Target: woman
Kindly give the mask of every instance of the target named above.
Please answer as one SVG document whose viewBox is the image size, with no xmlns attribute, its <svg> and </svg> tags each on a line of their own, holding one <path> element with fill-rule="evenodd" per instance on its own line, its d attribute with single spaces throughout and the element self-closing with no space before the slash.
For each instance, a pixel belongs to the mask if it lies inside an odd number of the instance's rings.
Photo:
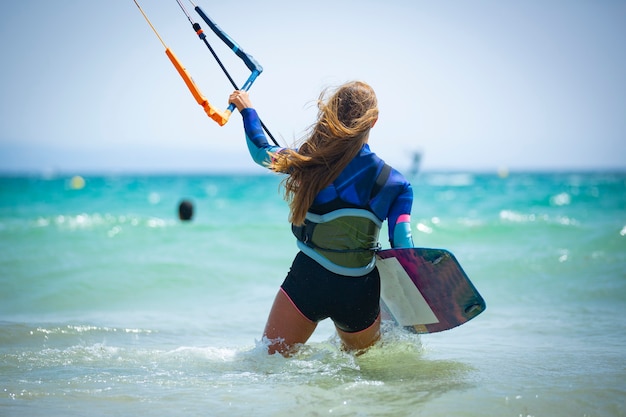
<svg viewBox="0 0 626 417">
<path fill-rule="evenodd" d="M 329 98 L 324 91 L 318 101 L 318 118 L 298 150 L 269 145 L 247 92 L 235 91 L 229 98 L 242 115 L 248 148 L 255 162 L 276 172 L 287 174 L 284 182 L 286 199 L 290 206 L 290 222 L 300 250 L 274 301 L 264 332 L 264 337 L 269 343 L 269 354 L 278 352 L 288 357 L 299 346 L 307 341 L 321 320 L 331 317 L 345 350 L 361 351 L 373 345 L 380 338 L 380 278 L 375 263 L 375 251 L 379 249 L 378 236 L 383 221 L 387 220 L 391 247 L 412 247 L 410 216 L 413 196 L 411 187 L 404 177 L 371 152 L 368 145 L 369 132 L 378 119 L 377 99 L 372 88 L 364 82 L 354 81 L 341 86 Z"/>
</svg>

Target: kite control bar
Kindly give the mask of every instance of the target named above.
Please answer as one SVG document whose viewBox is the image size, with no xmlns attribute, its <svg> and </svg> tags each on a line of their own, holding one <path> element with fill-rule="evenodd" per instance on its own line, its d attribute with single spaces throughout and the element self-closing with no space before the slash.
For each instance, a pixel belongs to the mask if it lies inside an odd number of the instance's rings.
<svg viewBox="0 0 626 417">
<path fill-rule="evenodd" d="M 187 17 L 196 33 L 205 44 L 221 68 L 233 87 L 237 90 L 249 90 L 253 83 L 263 70 L 262 66 L 250 55 L 248 54 L 227 34 L 198 6 L 197 6 L 190 0 L 196 12 L 219 38 L 242 60 L 251 72 L 251 74 L 241 88 L 237 85 L 207 40 L 203 30 L 198 23 L 194 22 L 180 0 L 176 0 Z M 277 141 L 262 121 L 260 121 L 262 127 L 275 145 L 279 146 Z M 229 116 L 236 107 L 231 103 L 226 110 Z"/>
<path fill-rule="evenodd" d="M 208 116 L 222 126 L 227 122 L 232 110 L 222 112 L 210 104 L 200 91 L 191 77 L 185 68 L 172 51 L 167 46 L 138 3 L 137 0 L 133 0 L 136 5 L 155 34 L 165 49 L 166 54 L 189 89 L 198 104 L 202 106 Z"/>
<path fill-rule="evenodd" d="M 203 30 L 199 24 L 194 21 L 180 0 L 176 0 L 182 10 L 191 24 L 194 31 L 205 44 L 235 89 L 248 90 L 263 70 L 262 66 L 250 55 L 248 54 L 205 13 L 201 8 L 190 1 L 194 9 L 217 36 L 221 40 L 242 60 L 251 72 L 251 74 L 241 88 L 239 88 L 224 66 L 212 47 L 209 43 Z M 231 103 L 226 112 L 233 112 L 235 106 Z"/>
<path fill-rule="evenodd" d="M 190 1 L 194 9 L 209 26 L 212 30 L 245 64 L 251 72 L 251 74 L 240 89 L 228 72 L 207 40 L 206 36 L 198 23 L 194 22 L 180 0 L 176 0 L 192 25 L 194 30 L 199 37 L 206 45 L 235 89 L 240 90 L 248 90 L 263 70 L 262 66 L 250 55 L 248 54 L 212 20 L 207 16 L 201 8 Z M 221 126 L 226 124 L 235 106 L 231 103 L 225 111 L 221 111 L 209 103 L 197 86 L 185 68 L 168 46 L 164 42 L 136 0 L 133 0 L 149 25 L 152 29 L 164 47 L 166 54 L 189 89 L 197 103 L 202 106 L 206 114 Z M 275 144 L 278 145 L 275 139 L 261 122 L 263 128 Z"/>
</svg>

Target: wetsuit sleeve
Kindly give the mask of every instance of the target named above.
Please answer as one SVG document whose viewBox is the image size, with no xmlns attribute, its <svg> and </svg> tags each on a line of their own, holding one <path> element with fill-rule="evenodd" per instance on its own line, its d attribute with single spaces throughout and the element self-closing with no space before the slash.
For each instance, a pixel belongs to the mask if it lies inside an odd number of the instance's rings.
<svg viewBox="0 0 626 417">
<path fill-rule="evenodd" d="M 409 248 L 414 246 L 413 242 L 409 215 L 404 215 L 407 217 L 402 221 L 398 221 L 393 229 L 393 237 L 390 241 L 392 248 Z"/>
<path fill-rule="evenodd" d="M 390 243 L 393 248 L 409 248 L 414 246 L 412 236 L 410 218 L 413 196 L 412 187 L 408 183 L 405 189 L 396 199 L 390 210 L 388 218 L 388 222 Z"/>
<path fill-rule="evenodd" d="M 271 161 L 271 154 L 278 152 L 283 148 L 276 146 L 269 145 L 256 110 L 251 108 L 247 108 L 240 111 L 243 118 L 244 127 L 246 138 L 247 146 L 253 161 L 262 166 L 267 168 Z"/>
<path fill-rule="evenodd" d="M 412 208 L 413 198 L 413 192 L 410 183 L 405 179 L 403 175 L 396 170 L 392 169 L 388 179 L 380 192 L 370 205 L 376 212 L 380 212 L 383 216 L 386 214 L 388 225 L 388 232 L 390 244 L 394 248 L 398 248 L 413 247 L 413 243 L 411 231 L 410 216 Z"/>
</svg>

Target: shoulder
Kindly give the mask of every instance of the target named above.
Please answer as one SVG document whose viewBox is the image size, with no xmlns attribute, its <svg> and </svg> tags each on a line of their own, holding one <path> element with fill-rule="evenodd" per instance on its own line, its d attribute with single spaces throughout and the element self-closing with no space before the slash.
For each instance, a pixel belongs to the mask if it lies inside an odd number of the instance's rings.
<svg viewBox="0 0 626 417">
<path fill-rule="evenodd" d="M 388 164 L 381 158 L 372 151 L 366 143 L 363 148 L 361 155 L 369 159 L 371 164 L 375 166 L 379 176 L 381 174 L 387 177 L 387 181 L 385 181 L 387 185 L 392 185 L 406 187 L 410 186 L 409 182 L 403 174 L 398 170 L 392 166 Z M 388 174 L 382 173 L 385 168 L 388 172 Z"/>
<path fill-rule="evenodd" d="M 391 166 L 391 171 L 389 176 L 390 182 L 397 184 L 400 184 L 404 186 L 410 186 L 410 182 L 408 180 L 401 172 L 396 169 L 392 167 Z"/>
</svg>

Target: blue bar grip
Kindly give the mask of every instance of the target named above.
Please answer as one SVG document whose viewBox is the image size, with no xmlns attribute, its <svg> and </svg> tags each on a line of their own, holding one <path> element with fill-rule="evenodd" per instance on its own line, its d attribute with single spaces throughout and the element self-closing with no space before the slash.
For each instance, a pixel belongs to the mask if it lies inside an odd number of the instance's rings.
<svg viewBox="0 0 626 417">
<path fill-rule="evenodd" d="M 260 76 L 260 71 L 256 70 L 253 70 L 251 74 L 247 80 L 242 87 L 241 90 L 248 91 L 259 74 Z M 235 110 L 235 105 L 231 103 L 226 110 L 231 112 Z"/>
<path fill-rule="evenodd" d="M 239 57 L 244 61 L 249 70 L 256 71 L 260 74 L 263 70 L 262 66 L 250 55 L 244 52 L 236 42 L 229 36 L 215 23 L 207 16 L 199 6 L 195 6 L 195 10 L 219 38 Z"/>
</svg>

